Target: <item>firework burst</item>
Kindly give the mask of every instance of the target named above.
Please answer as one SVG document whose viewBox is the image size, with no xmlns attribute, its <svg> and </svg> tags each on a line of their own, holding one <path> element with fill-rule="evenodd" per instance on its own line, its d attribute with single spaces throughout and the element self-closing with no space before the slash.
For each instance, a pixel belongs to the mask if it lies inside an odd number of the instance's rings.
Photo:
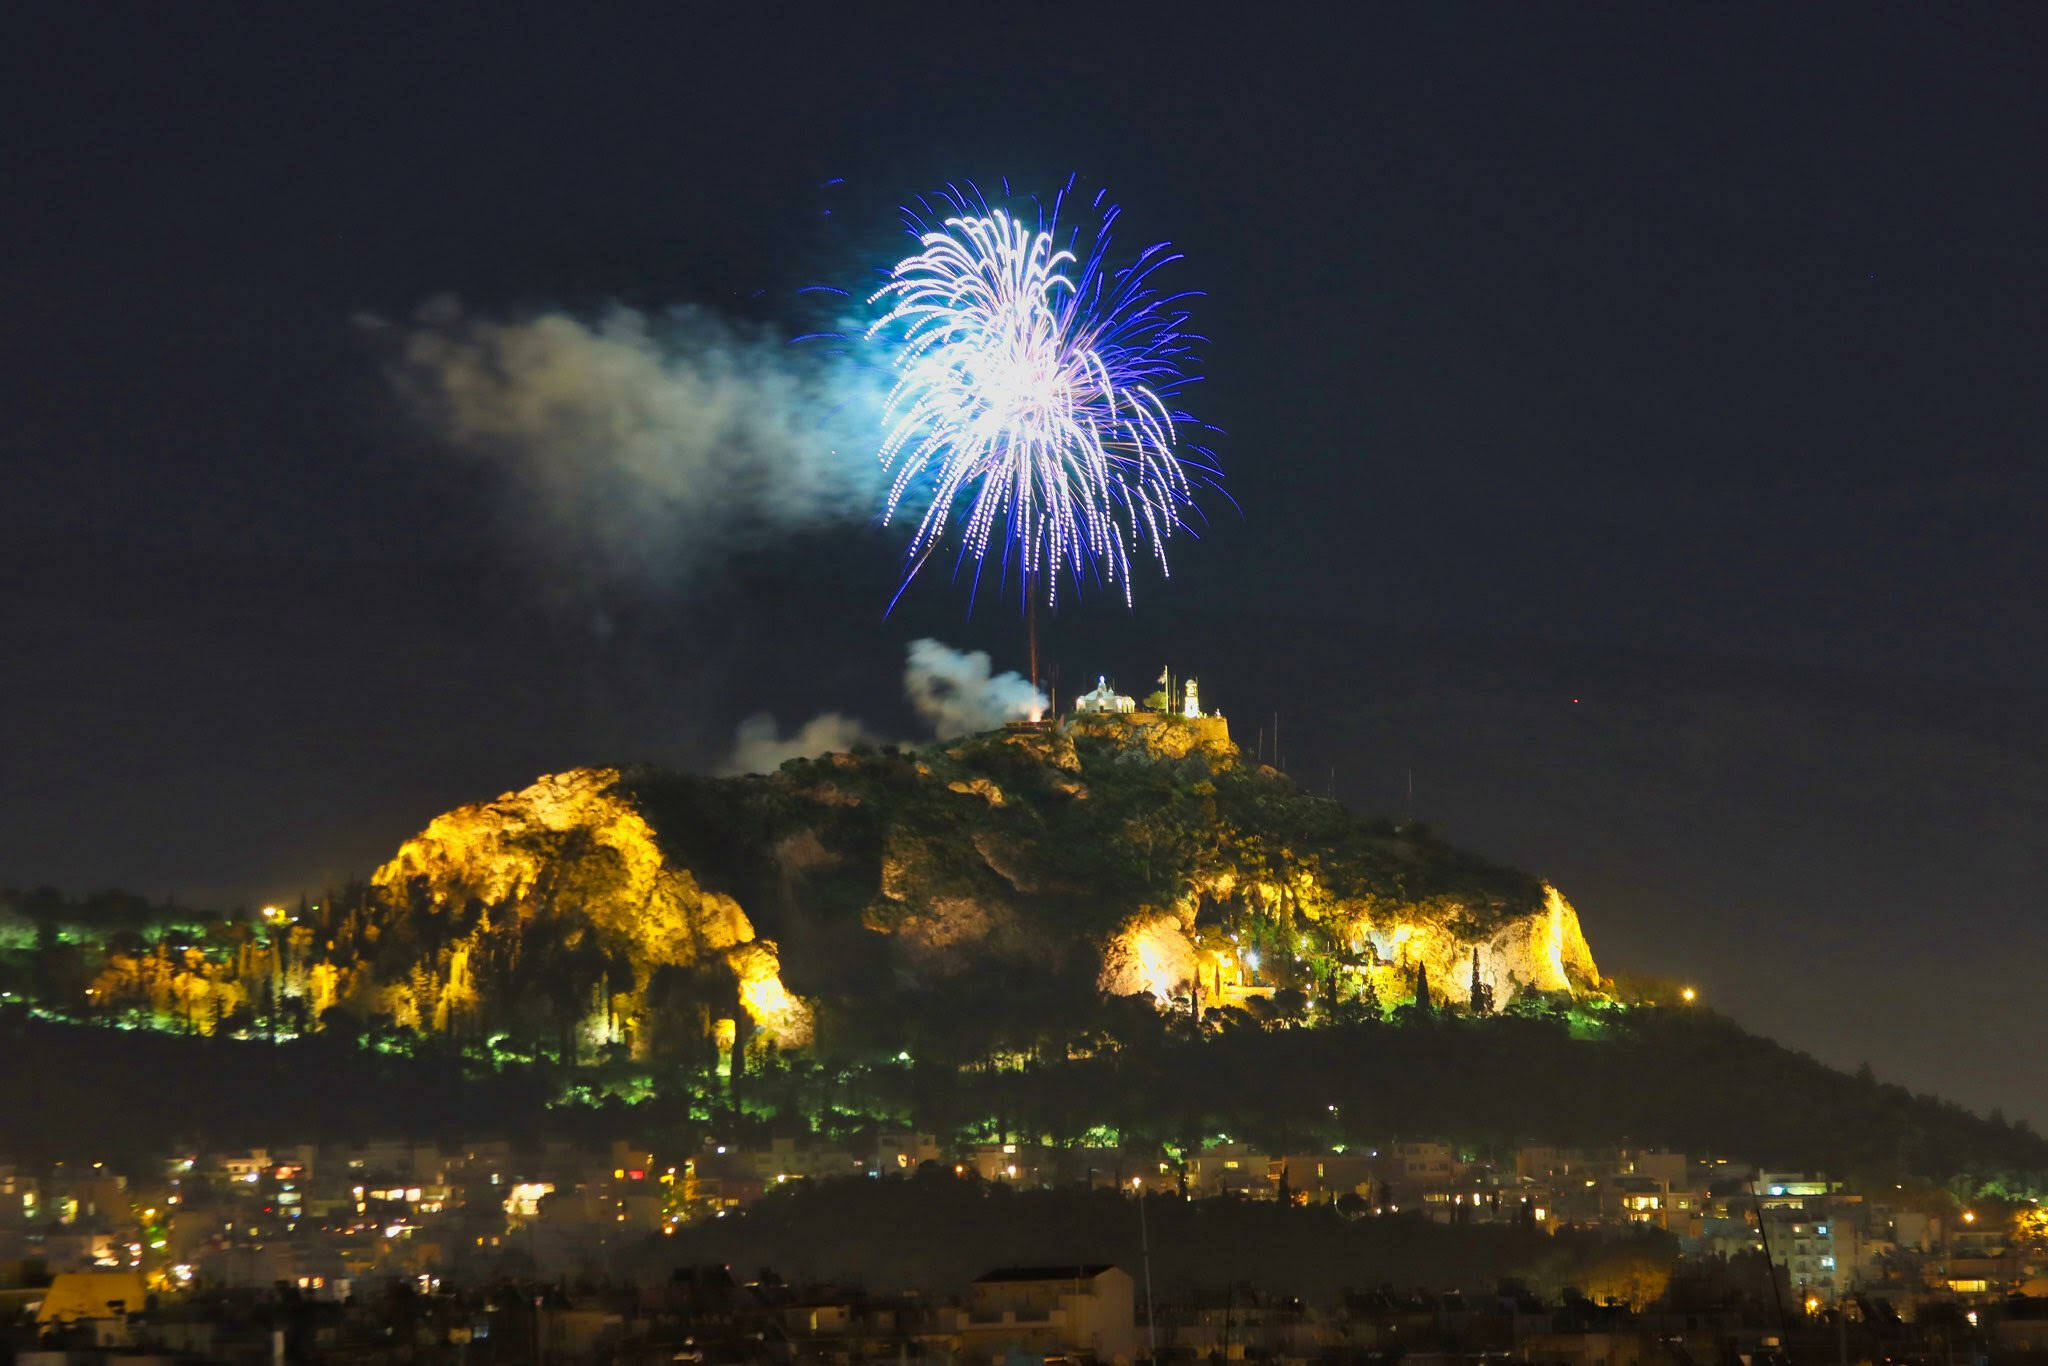
<svg viewBox="0 0 2048 1366">
<path fill-rule="evenodd" d="M 1151 281 L 1156 271 L 1180 258 L 1164 242 L 1147 248 L 1126 266 L 1109 264 L 1110 230 L 1117 213 L 1094 197 L 1089 233 L 1059 223 L 1065 194 L 1027 221 L 971 193 L 951 192 L 905 213 L 920 250 L 900 261 L 869 303 L 887 306 L 867 335 L 890 344 L 896 379 L 884 406 L 881 461 L 891 476 L 885 520 L 916 514 L 904 584 L 957 525 L 960 566 L 972 559 L 976 580 L 992 549 L 999 549 L 1005 572 L 1015 562 L 1024 594 L 1040 590 L 1055 604 L 1062 579 L 1115 586 L 1130 603 L 1132 558 L 1149 553 L 1167 573 L 1166 543 L 1194 512 L 1197 485 L 1221 486 L 1208 451 L 1180 440 L 1193 421 L 1175 407 L 1176 395 L 1192 381 L 1186 293 L 1162 294 Z"/>
</svg>

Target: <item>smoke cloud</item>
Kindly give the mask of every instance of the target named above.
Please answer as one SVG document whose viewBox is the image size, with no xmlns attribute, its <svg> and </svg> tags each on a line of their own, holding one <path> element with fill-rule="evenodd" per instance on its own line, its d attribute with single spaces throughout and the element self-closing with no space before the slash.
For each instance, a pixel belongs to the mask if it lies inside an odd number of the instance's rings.
<svg viewBox="0 0 2048 1366">
<path fill-rule="evenodd" d="M 766 712 L 753 715 L 740 722 L 735 733 L 733 753 L 721 769 L 726 774 L 771 773 L 793 758 L 813 758 L 826 753 L 843 752 L 861 743 L 873 743 L 875 739 L 858 720 L 830 711 L 815 717 L 787 736 L 781 735 L 774 717 Z"/>
<path fill-rule="evenodd" d="M 989 655 L 981 651 L 963 652 L 931 639 L 920 639 L 909 644 L 903 682 L 906 697 L 938 741 L 998 727 L 1010 721 L 1041 718 L 1050 705 L 1047 697 L 1016 672 L 994 673 Z M 857 720 L 835 711 L 821 714 L 785 737 L 773 717 L 763 712 L 747 718 L 736 728 L 732 755 L 721 768 L 724 773 L 769 773 L 788 760 L 844 751 L 859 743 L 878 743 L 878 737 Z"/>
<path fill-rule="evenodd" d="M 906 695 L 918 714 L 931 725 L 936 740 L 993 728 L 1018 719 L 1038 719 L 1049 708 L 1049 699 L 1015 671 L 995 675 L 987 652 L 960 652 L 929 638 L 910 643 L 904 681 Z"/>
<path fill-rule="evenodd" d="M 681 582 L 737 552 L 782 535 L 862 517 L 873 505 L 879 474 L 871 452 L 878 419 L 874 387 L 855 366 L 689 306 L 655 316 L 617 305 L 590 322 L 555 311 L 508 323 L 470 317 L 451 299 L 425 306 L 397 336 L 394 381 L 430 423 L 460 448 L 499 467 L 522 532 L 536 527 L 559 557 L 590 580 Z"/>
</svg>

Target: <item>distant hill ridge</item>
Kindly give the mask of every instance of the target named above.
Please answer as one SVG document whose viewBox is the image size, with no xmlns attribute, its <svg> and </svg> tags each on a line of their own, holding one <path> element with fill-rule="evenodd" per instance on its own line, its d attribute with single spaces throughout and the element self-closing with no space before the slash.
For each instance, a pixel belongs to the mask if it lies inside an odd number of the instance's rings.
<svg viewBox="0 0 2048 1366">
<path fill-rule="evenodd" d="M 1217 725 L 1096 717 L 985 733 L 912 751 L 887 747 L 790 762 L 774 774 L 716 779 L 655 768 L 577 769 L 436 817 L 365 884 L 250 919 L 205 916 L 111 893 L 74 906 L 51 890 L 0 896 L 0 1089 L 37 1100 L 15 1117 L 14 1142 L 77 1125 L 75 1077 L 124 1078 L 122 1091 L 177 1069 L 179 1101 L 147 1124 L 111 1123 L 106 1139 L 203 1132 L 307 1138 L 329 1123 L 588 1122 L 855 1131 L 911 1122 L 927 1132 L 1190 1149 L 1226 1133 L 1280 1152 L 1408 1135 L 1479 1144 L 1635 1142 L 1887 1180 L 1900 1173 L 2031 1195 L 2048 1189 L 2048 1144 L 2022 1126 L 1827 1068 L 1690 1004 L 1653 1006 L 1601 979 L 1570 905 L 1541 879 L 1454 848 L 1427 830 L 1358 816 L 1242 756 Z M 414 1098 L 375 1115 L 298 1107 L 281 1079 L 304 1066 Z M 186 1040 L 80 1028 L 63 1021 L 144 1025 Z"/>
</svg>

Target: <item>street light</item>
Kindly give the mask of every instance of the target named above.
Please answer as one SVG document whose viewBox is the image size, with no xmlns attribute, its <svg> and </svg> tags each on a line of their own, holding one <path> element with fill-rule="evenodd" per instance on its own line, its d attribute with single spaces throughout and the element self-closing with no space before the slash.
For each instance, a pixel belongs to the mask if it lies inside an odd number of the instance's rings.
<svg viewBox="0 0 2048 1366">
<path fill-rule="evenodd" d="M 1688 1004 L 1694 1003 L 1697 998 L 1697 991 L 1692 987 L 1688 986 L 1683 989 L 1681 994 L 1684 1002 Z"/>
</svg>

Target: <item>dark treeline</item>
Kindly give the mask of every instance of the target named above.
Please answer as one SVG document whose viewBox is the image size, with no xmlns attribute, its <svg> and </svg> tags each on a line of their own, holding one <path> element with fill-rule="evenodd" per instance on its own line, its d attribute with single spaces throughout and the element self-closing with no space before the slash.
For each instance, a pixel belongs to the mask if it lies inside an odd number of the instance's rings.
<svg viewBox="0 0 2048 1366">
<path fill-rule="evenodd" d="M 1489 1290 L 1512 1279 L 1553 1300 L 1573 1288 L 1593 1298 L 1647 1301 L 1661 1292 L 1676 1256 L 1676 1240 L 1655 1230 L 1629 1237 L 1495 1225 L 1442 1225 L 1417 1216 L 1347 1219 L 1331 1207 L 1291 1208 L 1268 1202 L 1152 1197 L 1140 1203 L 1112 1190 L 1019 1190 L 927 1170 L 908 1180 L 849 1179 L 784 1186 L 735 1217 L 689 1226 L 657 1248 L 662 1259 L 729 1263 L 737 1270 L 767 1267 L 798 1281 L 859 1283 L 876 1290 L 907 1288 L 956 1293 L 975 1275 L 993 1266 L 1112 1262 L 1140 1275 L 1145 1244 L 1149 1244 L 1155 1293 L 1161 1301 L 1223 1293 L 1228 1287 L 1317 1298 L 1389 1284 Z"/>
<path fill-rule="evenodd" d="M 551 1091 L 537 1076 L 514 1070 L 479 1070 L 457 1055 L 406 1057 L 363 1049 L 340 1037 L 313 1036 L 279 1044 L 86 1027 L 37 1019 L 17 1007 L 0 1010 L 0 1141 L 0 1149 L 19 1157 L 110 1159 L 126 1169 L 138 1170 L 176 1146 L 239 1146 L 393 1136 L 431 1139 L 531 1132 L 545 1117 Z"/>
<path fill-rule="evenodd" d="M 489 1134 L 635 1138 L 685 1150 L 709 1135 L 752 1142 L 783 1134 L 868 1151 L 880 1128 L 914 1128 L 948 1137 L 1118 1145 L 1134 1155 L 1186 1150 L 1224 1134 L 1278 1155 L 1412 1139 L 1442 1139 L 1505 1161 L 1519 1144 L 1602 1145 L 1624 1142 L 1876 1181 L 1915 1177 L 1975 1190 L 2038 1191 L 2048 1184 L 2048 1144 L 2027 1129 L 1822 1066 L 1705 1013 L 1639 1010 L 1617 1016 L 1594 1037 L 1575 1037 L 1570 1019 L 1403 1017 L 1397 1022 L 1136 1042 L 1094 1058 L 967 1070 L 931 1060 L 886 1063 L 780 1057 L 735 1082 L 688 1069 L 656 1074 L 637 1105 L 605 1086 L 607 1072 L 648 1072 L 624 1061 L 585 1069 L 484 1063 L 447 1042 L 406 1055 L 361 1048 L 341 1035 L 314 1035 L 278 1044 L 85 1027 L 38 1019 L 18 1007 L 0 1010 L 0 1090 L 16 1100 L 0 1110 L 0 1144 L 16 1152 L 150 1154 L 174 1144 L 285 1142 L 375 1136 L 450 1138 Z M 571 1084 L 585 1100 L 558 1103 Z"/>
<path fill-rule="evenodd" d="M 49 885 L 32 888 L 0 888 L 0 929 L 12 924 L 17 926 L 68 925 L 110 933 L 124 929 L 143 930 L 187 917 L 198 919 L 214 918 L 217 913 L 180 906 L 173 895 L 157 900 L 123 889 L 106 889 L 75 896 Z"/>
<path fill-rule="evenodd" d="M 1958 1105 L 1827 1067 L 1702 1009 L 1654 1008 L 1599 1012 L 1520 1010 L 1486 1018 L 1409 1007 L 1386 1022 L 1358 1021 L 1308 1029 L 1238 1028 L 1201 1036 L 1164 1027 L 1150 1008 L 1131 1010 L 1122 1036 L 1090 1058 L 965 1069 L 943 1056 L 855 1079 L 853 1095 L 872 1087 L 873 1097 L 847 1105 L 912 1116 L 938 1131 L 979 1123 L 988 1137 L 1069 1142 L 1105 1128 L 1123 1140 L 1187 1147 L 1224 1133 L 1276 1154 L 1408 1139 L 1445 1139 L 1500 1156 L 1525 1143 L 1582 1146 L 1629 1143 L 1872 1180 L 1911 1177 L 2037 1190 L 2048 1184 L 2048 1143 L 2023 1124 L 1975 1116 Z M 804 1070 L 750 1078 L 758 1105 L 803 1111 Z"/>
</svg>

